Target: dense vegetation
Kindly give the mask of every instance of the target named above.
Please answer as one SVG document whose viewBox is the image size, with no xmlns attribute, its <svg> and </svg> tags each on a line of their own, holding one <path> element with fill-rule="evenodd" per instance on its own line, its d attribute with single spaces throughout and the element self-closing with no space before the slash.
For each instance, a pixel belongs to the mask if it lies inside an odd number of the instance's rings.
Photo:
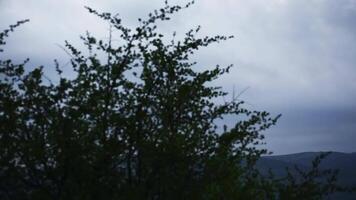
<svg viewBox="0 0 356 200">
<path fill-rule="evenodd" d="M 272 117 L 266 111 L 253 111 L 245 109 L 241 101 L 234 100 L 217 105 L 216 100 L 227 95 L 220 87 L 213 87 L 211 82 L 229 71 L 231 66 L 223 67 L 217 66 L 210 70 L 196 67 L 197 63 L 190 62 L 190 57 L 197 49 L 231 38 L 223 36 L 196 38 L 200 26 L 187 32 L 182 40 L 176 40 L 174 35 L 169 43 L 157 29 L 157 21 L 168 21 L 171 15 L 191 5 L 182 6 L 171 6 L 166 3 L 164 7 L 149 14 L 147 20 L 139 19 L 140 25 L 133 29 L 124 26 L 119 18 L 108 13 L 100 13 L 88 7 L 88 11 L 107 21 L 116 32 L 111 32 L 109 41 L 99 40 L 87 33 L 82 39 L 89 52 L 85 54 L 67 42 L 66 47 L 71 56 L 74 78 L 64 77 L 57 62 L 55 67 L 60 81 L 45 81 L 41 66 L 31 71 L 25 70 L 26 62 L 16 65 L 10 60 L 0 60 L 0 199 L 319 199 L 335 190 L 335 171 L 318 171 L 318 165 L 322 156 L 315 160 L 312 170 L 308 172 L 300 172 L 303 178 L 295 178 L 291 172 L 286 178 L 278 179 L 262 175 L 255 167 L 256 161 L 268 151 L 257 145 L 264 141 L 262 131 L 275 124 L 279 116 Z M 228 115 L 237 115 L 240 120 L 232 127 L 218 128 L 216 121 Z M 21 21 L 0 33 L 0 45 L 5 45 L 4 40 L 14 28 L 27 21 Z M 114 37 L 119 40 L 120 45 L 115 45 L 111 42 Z M 320 184 L 319 177 L 323 177 L 328 180 Z"/>
</svg>

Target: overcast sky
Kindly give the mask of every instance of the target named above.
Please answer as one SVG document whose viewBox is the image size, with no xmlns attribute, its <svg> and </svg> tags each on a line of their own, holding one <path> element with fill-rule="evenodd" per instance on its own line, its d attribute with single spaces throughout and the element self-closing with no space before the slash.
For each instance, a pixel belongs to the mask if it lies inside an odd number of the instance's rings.
<svg viewBox="0 0 356 200">
<path fill-rule="evenodd" d="M 337 151 L 356 152 L 356 1 L 351 0 L 202 0 L 197 0 L 194 6 L 177 14 L 172 21 L 162 24 L 161 29 L 165 34 L 176 30 L 179 35 L 196 25 L 202 25 L 202 33 L 210 35 L 220 34 L 235 35 L 235 39 L 212 46 L 197 53 L 194 58 L 203 66 L 225 65 L 234 64 L 233 71 L 215 83 L 223 86 L 225 90 L 230 91 L 235 87 L 237 93 L 247 90 L 239 97 L 248 102 L 247 106 L 252 109 L 267 110 L 274 114 L 282 113 L 282 117 L 277 126 L 266 132 L 267 148 L 277 154 L 281 154 L 308 151 Z M 5 56 L 18 60 L 30 57 L 33 65 L 45 65 L 49 77 L 53 71 L 53 59 L 57 58 L 63 65 L 70 59 L 58 45 L 64 45 L 64 39 L 79 45 L 79 36 L 87 30 L 102 38 L 107 37 L 108 25 L 86 11 L 83 6 L 89 6 L 101 11 L 119 13 L 128 25 L 135 26 L 138 17 L 146 17 L 147 13 L 163 5 L 163 0 L 103 0 L 99 1 L 89 0 L 0 0 L 0 30 L 21 19 L 28 19 L 32 21 L 18 29 L 8 40 Z M 229 124 L 234 119 L 226 119 Z"/>
</svg>

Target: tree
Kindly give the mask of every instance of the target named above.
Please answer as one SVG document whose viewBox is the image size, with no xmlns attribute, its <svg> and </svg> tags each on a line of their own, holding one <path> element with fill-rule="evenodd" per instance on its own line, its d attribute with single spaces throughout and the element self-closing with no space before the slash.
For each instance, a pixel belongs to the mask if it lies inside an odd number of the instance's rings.
<svg viewBox="0 0 356 200">
<path fill-rule="evenodd" d="M 88 33 L 81 38 L 89 51 L 86 55 L 66 41 L 65 45 L 71 56 L 71 64 L 76 75 L 73 79 L 63 77 L 59 64 L 55 62 L 59 78 L 59 83 L 45 82 L 41 66 L 29 72 L 24 69 L 27 60 L 21 64 L 13 64 L 11 60 L 0 61 L 0 167 L 0 198 L 5 199 L 203 199 L 273 199 L 283 192 L 272 189 L 278 185 L 262 176 L 254 166 L 260 156 L 267 153 L 266 149 L 257 148 L 264 138 L 262 131 L 275 124 L 279 116 L 273 117 L 265 111 L 251 111 L 243 108 L 243 102 L 235 100 L 221 104 L 214 103 L 216 99 L 228 95 L 219 87 L 207 86 L 210 82 L 229 72 L 230 66 L 223 68 L 217 65 L 213 70 L 195 69 L 196 63 L 189 62 L 189 56 L 200 48 L 232 38 L 223 36 L 197 38 L 200 27 L 190 30 L 182 40 L 177 41 L 173 38 L 170 42 L 164 42 L 164 36 L 157 31 L 156 21 L 168 21 L 171 15 L 190 6 L 193 2 L 183 6 L 171 6 L 166 2 L 164 7 L 149 14 L 146 20 L 139 19 L 140 25 L 133 29 L 128 28 L 122 24 L 121 19 L 108 13 L 100 13 L 90 7 L 85 9 L 110 23 L 111 28 L 119 32 L 120 45 L 116 46 L 112 43 L 113 31 L 108 42 L 96 38 Z M 221 134 L 215 121 L 227 115 L 236 115 L 242 118 L 231 128 L 225 127 Z M 5 45 L 4 40 L 13 29 L 26 21 L 21 21 L 0 34 L 0 45 Z"/>
</svg>

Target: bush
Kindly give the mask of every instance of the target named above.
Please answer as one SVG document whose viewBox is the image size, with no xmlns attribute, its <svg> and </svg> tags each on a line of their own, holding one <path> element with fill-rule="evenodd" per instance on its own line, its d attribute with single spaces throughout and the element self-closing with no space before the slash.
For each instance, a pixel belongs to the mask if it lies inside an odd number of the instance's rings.
<svg viewBox="0 0 356 200">
<path fill-rule="evenodd" d="M 262 199 L 289 199 L 279 194 L 285 194 L 286 189 L 274 180 L 264 178 L 254 166 L 260 156 L 268 151 L 257 147 L 264 138 L 260 132 L 275 124 L 279 116 L 273 118 L 265 111 L 251 111 L 244 108 L 243 102 L 234 101 L 217 104 L 215 100 L 228 95 L 221 88 L 208 86 L 210 82 L 229 72 L 231 66 L 223 67 L 217 66 L 211 70 L 196 70 L 189 58 L 199 48 L 231 38 L 223 36 L 197 38 L 200 27 L 190 30 L 181 41 L 173 39 L 167 43 L 157 29 L 156 22 L 169 20 L 171 15 L 191 5 L 182 6 L 171 6 L 166 2 L 165 7 L 150 13 L 146 20 L 139 19 L 140 25 L 133 29 L 128 28 L 123 25 L 120 18 L 88 8 L 88 11 L 109 22 L 112 29 L 119 31 L 120 45 L 116 46 L 112 43 L 112 31 L 108 42 L 97 39 L 88 33 L 82 39 L 89 52 L 87 56 L 66 41 L 66 47 L 72 56 L 71 63 L 76 77 L 71 79 L 62 76 L 62 72 L 57 62 L 56 69 L 59 79 L 58 83 L 45 82 L 41 66 L 29 72 L 25 70 L 26 61 L 21 64 L 13 64 L 11 60 L 0 61 L 0 191 L 0 199 Z M 232 129 L 225 127 L 221 134 L 215 122 L 227 115 L 241 116 Z M 0 34 L 0 45 L 5 45 L 4 40 L 13 29 L 26 21 L 21 21 Z"/>
</svg>

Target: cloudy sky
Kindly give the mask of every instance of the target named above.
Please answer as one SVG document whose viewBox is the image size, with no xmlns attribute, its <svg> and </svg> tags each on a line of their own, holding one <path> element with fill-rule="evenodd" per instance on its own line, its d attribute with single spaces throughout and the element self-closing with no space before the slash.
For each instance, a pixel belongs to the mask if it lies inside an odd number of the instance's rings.
<svg viewBox="0 0 356 200">
<path fill-rule="evenodd" d="M 356 1 L 351 0 L 222 0 L 197 0 L 194 6 L 177 14 L 171 22 L 162 24 L 161 32 L 170 33 L 175 30 L 179 35 L 198 24 L 202 25 L 202 34 L 213 35 L 217 34 L 234 35 L 235 39 L 209 47 L 196 54 L 194 58 L 203 66 L 225 65 L 234 64 L 233 71 L 215 83 L 223 86 L 228 91 L 235 89 L 237 93 L 243 92 L 239 97 L 246 101 L 249 108 L 269 111 L 274 114 L 282 113 L 282 117 L 277 126 L 266 132 L 267 148 L 277 154 L 294 153 L 294 152 L 327 150 L 349 152 L 356 152 L 356 69 Z M 108 25 L 86 11 L 83 6 L 89 6 L 101 11 L 106 11 L 120 14 L 128 26 L 135 26 L 138 17 L 145 17 L 147 13 L 163 5 L 163 0 L 103 0 L 99 1 L 89 0 L 0 0 L 0 30 L 21 19 L 30 19 L 31 22 L 21 27 L 9 38 L 5 56 L 18 61 L 30 57 L 33 65 L 46 65 L 46 71 L 50 77 L 53 70 L 52 60 L 56 58 L 64 65 L 70 59 L 58 45 L 64 45 L 64 39 L 79 45 L 79 36 L 87 30 L 101 38 L 107 38 Z M 226 119 L 229 124 L 234 119 Z"/>
</svg>

